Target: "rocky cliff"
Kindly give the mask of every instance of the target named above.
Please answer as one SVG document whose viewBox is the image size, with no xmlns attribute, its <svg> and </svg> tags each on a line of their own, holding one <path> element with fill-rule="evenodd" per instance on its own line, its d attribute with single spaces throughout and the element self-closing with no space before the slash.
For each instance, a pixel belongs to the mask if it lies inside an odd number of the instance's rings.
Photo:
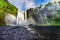
<svg viewBox="0 0 60 40">
<path fill-rule="evenodd" d="M 36 25 L 41 25 L 39 26 L 46 25 L 51 25 L 49 26 L 54 25 L 60 25 L 60 15 L 59 17 L 60 13 L 60 1 L 56 2 L 52 2 L 54 3 L 50 2 L 47 4 L 39 6 L 41 7 L 31 8 L 27 10 L 27 14 L 30 16 L 26 16 L 29 18 L 32 17 L 36 23 Z"/>
<path fill-rule="evenodd" d="M 0 26 L 1 26 L 5 25 L 4 18 L 5 12 L 7 12 L 15 16 L 17 15 L 17 8 L 11 4 L 6 0 L 0 0 Z"/>
</svg>

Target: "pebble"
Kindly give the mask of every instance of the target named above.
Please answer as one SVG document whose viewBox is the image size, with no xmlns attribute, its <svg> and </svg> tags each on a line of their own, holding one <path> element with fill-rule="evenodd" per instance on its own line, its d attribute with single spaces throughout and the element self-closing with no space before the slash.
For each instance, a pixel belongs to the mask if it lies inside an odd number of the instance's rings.
<svg viewBox="0 0 60 40">
<path fill-rule="evenodd" d="M 34 34 L 31 34 L 25 27 L 13 28 L 15 27 L 9 28 L 11 27 L 7 27 L 5 28 L 9 30 L 6 30 L 2 28 L 2 30 L 5 30 L 0 32 L 2 32 L 2 34 L 0 34 L 1 36 L 0 35 L 0 40 L 3 38 L 5 38 L 2 40 L 29 40 L 33 37 L 32 35 Z M 1 29 L 1 28 L 0 27 L 0 29 Z M 31 36 L 32 36 L 32 37 L 31 37 Z"/>
</svg>

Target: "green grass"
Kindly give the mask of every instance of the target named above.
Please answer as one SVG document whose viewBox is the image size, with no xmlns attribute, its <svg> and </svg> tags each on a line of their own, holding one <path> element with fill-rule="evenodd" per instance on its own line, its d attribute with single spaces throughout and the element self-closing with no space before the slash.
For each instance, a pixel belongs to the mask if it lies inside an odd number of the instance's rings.
<svg viewBox="0 0 60 40">
<path fill-rule="evenodd" d="M 15 16 L 17 15 L 17 9 L 14 5 L 10 4 L 7 0 L 0 0 L 0 26 L 1 26 L 5 25 L 4 18 L 4 12 L 7 12 Z"/>
</svg>

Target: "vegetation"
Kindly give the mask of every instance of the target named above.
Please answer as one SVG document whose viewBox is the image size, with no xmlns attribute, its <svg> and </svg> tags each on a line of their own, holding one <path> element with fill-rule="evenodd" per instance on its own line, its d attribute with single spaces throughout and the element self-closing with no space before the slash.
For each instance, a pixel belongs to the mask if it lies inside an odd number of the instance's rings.
<svg viewBox="0 0 60 40">
<path fill-rule="evenodd" d="M 7 12 L 15 16 L 16 16 L 17 12 L 17 8 L 11 4 L 6 0 L 0 0 L 0 26 L 1 26 L 5 25 L 4 18 L 4 13 Z"/>
<path fill-rule="evenodd" d="M 37 26 L 60 26 L 60 9 L 58 9 L 56 5 L 53 5 L 53 3 L 49 2 L 48 4 L 45 5 L 45 7 L 42 10 L 40 10 L 42 8 L 42 5 L 41 6 L 34 9 L 34 8 L 31 8 L 27 10 L 27 12 L 29 16 L 28 17 L 32 16 L 36 20 L 35 22 L 36 22 L 36 24 Z M 42 21 L 40 21 L 41 18 L 40 18 L 40 15 L 47 14 L 47 23 L 44 24 L 40 24 Z M 54 13 L 51 10 L 53 9 L 55 13 L 56 12 L 56 14 L 55 15 L 53 15 Z M 49 8 L 46 8 L 46 7 L 49 7 L 52 8 L 52 9 L 49 9 L 49 11 L 47 9 Z M 55 10 L 53 8 L 56 6 Z M 56 2 L 54 2 L 54 4 L 56 4 Z M 57 10 L 55 11 L 55 10 Z M 60 6 L 60 5 L 59 5 Z M 39 10 L 39 11 L 38 11 Z M 47 10 L 47 11 L 46 10 Z M 47 13 L 48 13 L 48 14 Z M 43 16 L 42 16 L 43 17 Z M 39 18 L 40 18 L 40 19 Z M 36 20 L 37 19 L 37 20 Z M 39 21 L 40 21 L 40 22 Z"/>
</svg>

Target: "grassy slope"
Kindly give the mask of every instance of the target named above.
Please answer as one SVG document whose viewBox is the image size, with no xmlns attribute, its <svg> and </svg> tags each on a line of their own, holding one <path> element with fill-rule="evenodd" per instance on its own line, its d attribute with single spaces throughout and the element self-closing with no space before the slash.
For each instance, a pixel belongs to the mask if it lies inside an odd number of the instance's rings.
<svg viewBox="0 0 60 40">
<path fill-rule="evenodd" d="M 16 16 L 17 12 L 17 8 L 11 4 L 6 0 L 0 0 L 0 26 L 1 26 L 5 25 L 4 18 L 4 12 L 7 12 L 15 16 Z"/>
</svg>

